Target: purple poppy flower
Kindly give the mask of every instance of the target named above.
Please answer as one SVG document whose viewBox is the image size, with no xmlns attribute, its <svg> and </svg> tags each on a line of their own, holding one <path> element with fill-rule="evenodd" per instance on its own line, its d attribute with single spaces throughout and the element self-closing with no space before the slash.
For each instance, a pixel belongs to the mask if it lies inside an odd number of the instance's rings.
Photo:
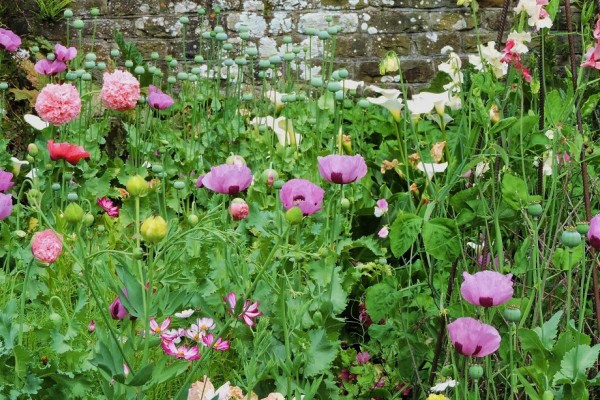
<svg viewBox="0 0 600 400">
<path fill-rule="evenodd" d="M 477 320 L 468 317 L 459 318 L 447 326 L 449 335 L 452 343 L 456 350 L 463 355 L 477 357 L 483 357 L 496 351 L 500 347 L 501 338 L 497 330 L 492 326 L 482 323 Z"/>
<path fill-rule="evenodd" d="M 285 209 L 288 210 L 297 205 L 305 216 L 312 215 L 321 209 L 325 191 L 320 187 L 309 181 L 304 179 L 293 179 L 286 182 L 282 187 L 280 191 L 280 199 Z"/>
<path fill-rule="evenodd" d="M 245 190 L 252 183 L 252 176 L 251 171 L 246 165 L 237 165 L 223 164 L 211 168 L 210 172 L 206 174 L 202 180 L 202 184 L 207 188 L 215 192 L 223 194 L 235 195 Z"/>
<path fill-rule="evenodd" d="M 157 108 L 155 109 L 163 110 L 168 108 L 174 104 L 174 100 L 169 95 L 164 93 L 158 88 L 150 84 L 149 89 L 149 95 L 147 99 L 149 104 L 153 108 Z"/>
<path fill-rule="evenodd" d="M 53 76 L 66 70 L 67 68 L 66 64 L 62 61 L 57 60 L 51 61 L 47 59 L 42 59 L 35 64 L 34 68 L 38 73 L 49 76 Z"/>
<path fill-rule="evenodd" d="M 345 184 L 354 182 L 365 176 L 367 171 L 367 167 L 364 158 L 359 155 L 352 156 L 340 155 L 331 155 L 324 157 L 318 157 L 318 165 L 319 171 L 322 177 L 330 182 L 340 184 Z"/>
<path fill-rule="evenodd" d="M 14 182 L 12 182 L 13 174 L 0 169 L 0 192 L 4 192 L 9 189 L 14 185 Z"/>
<path fill-rule="evenodd" d="M 478 272 L 471 276 L 468 272 L 463 272 L 464 281 L 461 286 L 461 294 L 465 300 L 474 305 L 485 307 L 490 307 L 500 305 L 505 303 L 512 298 L 514 292 L 512 278 L 512 274 L 504 275 L 498 272 L 486 270 Z"/>
<path fill-rule="evenodd" d="M 77 49 L 74 47 L 70 47 L 68 48 L 57 43 L 55 46 L 55 52 L 56 60 L 63 62 L 66 62 L 72 60 L 76 57 L 77 53 Z"/>
<path fill-rule="evenodd" d="M 9 51 L 16 51 L 20 47 L 21 43 L 21 39 L 14 33 L 12 31 L 0 28 L 0 47 L 2 47 Z"/>
<path fill-rule="evenodd" d="M 2 220 L 6 218 L 11 214 L 13 205 L 12 202 L 12 196 L 7 194 L 0 193 L 0 220 Z"/>
<path fill-rule="evenodd" d="M 600 214 L 595 215 L 590 221 L 589 225 L 589 229 L 587 235 L 590 246 L 597 250 L 600 250 Z"/>
</svg>

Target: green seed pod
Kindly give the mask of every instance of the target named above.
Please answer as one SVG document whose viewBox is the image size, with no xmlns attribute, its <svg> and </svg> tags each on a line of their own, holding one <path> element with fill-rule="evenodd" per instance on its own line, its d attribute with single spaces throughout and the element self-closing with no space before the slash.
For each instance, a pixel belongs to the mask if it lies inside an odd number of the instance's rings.
<svg viewBox="0 0 600 400">
<path fill-rule="evenodd" d="M 161 241 L 166 235 L 168 230 L 168 226 L 165 220 L 160 216 L 151 216 L 144 221 L 141 226 L 140 232 L 144 240 L 149 243 L 157 243 Z"/>
<path fill-rule="evenodd" d="M 534 217 L 538 217 L 542 215 L 543 211 L 543 209 L 540 203 L 539 202 L 535 202 L 528 205 L 527 210 L 528 214 Z"/>
<path fill-rule="evenodd" d="M 577 232 L 581 235 L 587 235 L 587 234 L 589 230 L 589 223 L 585 222 L 578 222 L 576 228 Z"/>
<path fill-rule="evenodd" d="M 141 197 L 145 196 L 148 190 L 148 185 L 144 178 L 139 175 L 135 175 L 129 179 L 126 183 L 126 188 L 130 195 L 134 197 Z"/>
<path fill-rule="evenodd" d="M 92 226 L 94 222 L 94 216 L 88 213 L 86 213 L 83 218 L 83 224 L 88 227 Z"/>
<path fill-rule="evenodd" d="M 542 400 L 554 400 L 554 393 L 552 391 L 548 390 L 545 390 L 542 396 Z"/>
<path fill-rule="evenodd" d="M 510 322 L 514 322 L 515 323 L 520 322 L 521 318 L 521 311 L 519 308 L 511 307 L 510 306 L 506 308 L 505 309 L 503 313 L 505 319 Z"/>
<path fill-rule="evenodd" d="M 197 225 L 199 221 L 199 217 L 198 216 L 194 214 L 190 214 L 189 216 L 188 214 L 187 220 L 188 224 L 193 227 Z"/>
<path fill-rule="evenodd" d="M 344 198 L 343 197 L 340 201 L 340 205 L 343 210 L 347 210 L 349 209 L 351 204 L 349 200 L 350 199 Z"/>
<path fill-rule="evenodd" d="M 469 367 L 469 375 L 472 379 L 476 380 L 480 379 L 483 375 L 483 370 L 482 366 L 478 365 L 473 365 Z"/>
<path fill-rule="evenodd" d="M 281 189 L 282 187 L 285 183 L 283 180 L 279 179 L 276 179 L 273 184 L 273 188 L 277 189 Z"/>
<path fill-rule="evenodd" d="M 567 228 L 567 229 L 562 232 L 561 237 L 561 241 L 562 245 L 568 248 L 574 248 L 580 245 L 581 243 L 581 235 L 575 230 Z"/>
<path fill-rule="evenodd" d="M 67 198 L 70 202 L 73 202 L 78 200 L 78 196 L 77 193 L 71 192 L 72 193 L 68 193 Z"/>
</svg>

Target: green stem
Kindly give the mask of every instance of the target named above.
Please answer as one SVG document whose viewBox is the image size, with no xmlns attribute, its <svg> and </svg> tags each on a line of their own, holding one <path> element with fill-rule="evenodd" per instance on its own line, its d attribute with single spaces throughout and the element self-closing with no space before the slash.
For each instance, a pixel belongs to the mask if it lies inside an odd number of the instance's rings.
<svg viewBox="0 0 600 400">
<path fill-rule="evenodd" d="M 33 263 L 33 258 L 27 265 L 25 273 L 25 277 L 23 283 L 23 287 L 21 295 L 20 308 L 20 312 L 19 317 L 21 321 L 19 325 L 18 338 L 18 342 L 19 346 L 22 346 L 23 340 L 23 328 L 25 321 L 25 311 L 24 313 L 25 305 L 25 300 L 27 296 L 27 288 L 30 276 L 30 272 L 32 263 Z"/>
</svg>

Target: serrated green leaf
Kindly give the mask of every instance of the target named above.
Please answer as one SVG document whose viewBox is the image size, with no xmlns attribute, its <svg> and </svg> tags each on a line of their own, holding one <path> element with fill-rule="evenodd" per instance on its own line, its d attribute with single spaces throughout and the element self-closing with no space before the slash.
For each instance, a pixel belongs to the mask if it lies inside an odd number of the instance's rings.
<svg viewBox="0 0 600 400">
<path fill-rule="evenodd" d="M 389 238 L 391 250 L 395 257 L 400 258 L 407 251 L 408 251 L 418 237 L 422 227 L 423 219 L 415 214 L 406 213 L 404 214 L 399 214 L 394 221 L 390 228 Z"/>
<path fill-rule="evenodd" d="M 369 287 L 366 292 L 365 301 L 366 308 L 370 315 L 373 321 L 378 321 L 385 317 L 389 317 L 397 309 L 400 298 L 400 295 L 396 289 L 387 283 L 383 282 Z"/>
<path fill-rule="evenodd" d="M 600 351 L 600 343 L 592 347 L 588 345 L 580 345 L 568 351 L 563 358 L 561 362 L 561 369 L 555 376 L 555 381 L 565 378 L 572 382 L 573 382 L 579 379 L 587 380 L 587 371 L 597 362 Z"/>
<path fill-rule="evenodd" d="M 460 237 L 459 231 L 455 221 L 447 218 L 434 218 L 424 223 L 422 233 L 424 243 L 426 252 L 437 259 L 452 262 L 458 258 L 462 252 Z"/>
<path fill-rule="evenodd" d="M 536 327 L 532 329 L 539 337 L 542 343 L 547 350 L 551 350 L 554 345 L 558 330 L 558 325 L 562 316 L 563 311 L 558 311 L 547 321 L 540 327 Z"/>
<path fill-rule="evenodd" d="M 328 340 L 326 329 L 316 329 L 308 332 L 308 336 L 310 339 L 310 346 L 306 352 L 306 365 L 304 368 L 304 376 L 314 376 L 326 370 L 333 361 L 337 355 L 339 344 L 340 342 L 336 340 Z"/>
</svg>

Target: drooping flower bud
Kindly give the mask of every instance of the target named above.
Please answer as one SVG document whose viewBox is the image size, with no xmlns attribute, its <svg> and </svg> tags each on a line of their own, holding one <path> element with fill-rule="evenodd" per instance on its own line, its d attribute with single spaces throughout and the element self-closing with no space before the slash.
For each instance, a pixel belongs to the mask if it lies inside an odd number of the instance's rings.
<svg viewBox="0 0 600 400">
<path fill-rule="evenodd" d="M 84 216 L 84 212 L 80 205 L 76 203 L 69 203 L 65 209 L 64 214 L 65 220 L 69 223 L 75 225 L 82 221 Z"/>
</svg>

